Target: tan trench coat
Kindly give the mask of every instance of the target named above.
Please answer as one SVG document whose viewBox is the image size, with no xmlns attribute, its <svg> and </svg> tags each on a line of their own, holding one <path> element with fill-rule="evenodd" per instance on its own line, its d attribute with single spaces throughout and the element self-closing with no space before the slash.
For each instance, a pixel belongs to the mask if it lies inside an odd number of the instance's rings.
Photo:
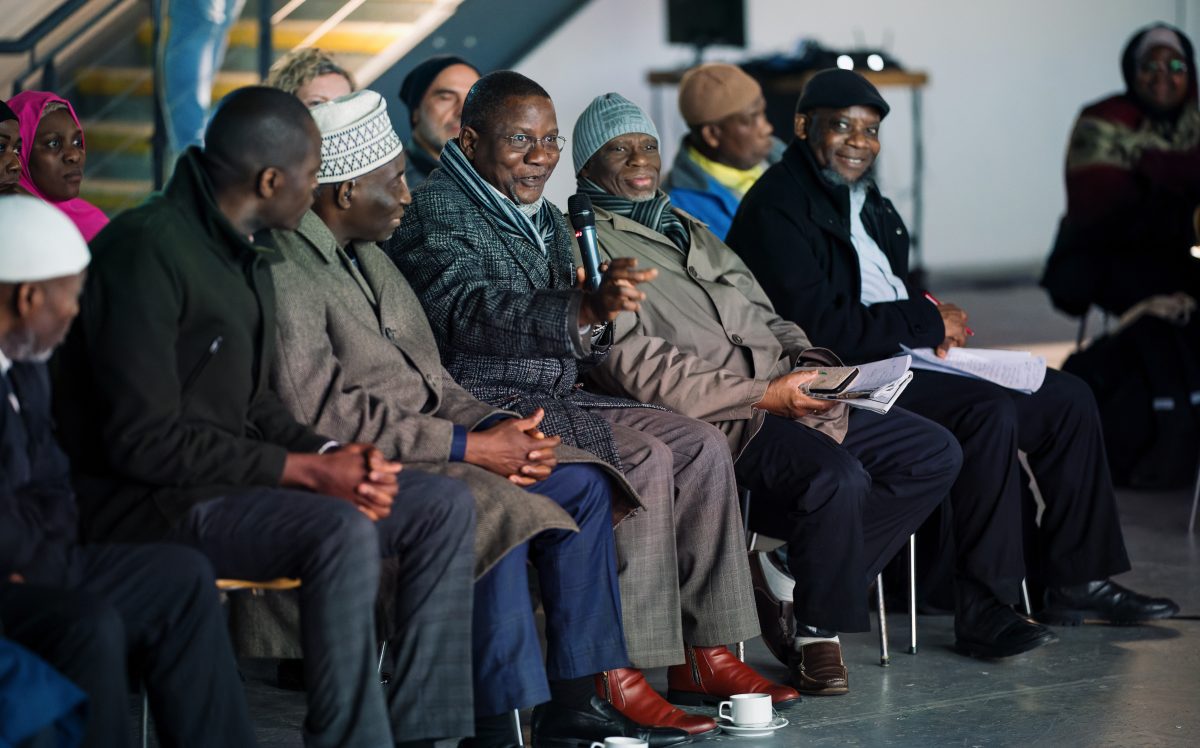
<svg viewBox="0 0 1200 748">
<path fill-rule="evenodd" d="M 604 258 L 634 257 L 641 268 L 658 268 L 658 278 L 640 287 L 647 295 L 639 313 L 622 313 L 615 322 L 615 342 L 607 359 L 589 374 L 595 385 L 608 392 L 667 407 L 679 413 L 715 424 L 728 436 L 735 459 L 761 426 L 765 412 L 752 407 L 765 393 L 770 380 L 789 371 L 801 355 L 829 365 L 837 360 L 826 349 L 813 348 L 802 328 L 779 317 L 751 272 L 704 224 L 682 211 L 675 211 L 688 228 L 692 243 L 685 256 L 668 238 L 636 222 L 596 208 L 599 247 Z M 800 422 L 818 429 L 840 442 L 847 430 L 847 407 L 841 404 L 825 414 L 805 417 Z"/>
</svg>

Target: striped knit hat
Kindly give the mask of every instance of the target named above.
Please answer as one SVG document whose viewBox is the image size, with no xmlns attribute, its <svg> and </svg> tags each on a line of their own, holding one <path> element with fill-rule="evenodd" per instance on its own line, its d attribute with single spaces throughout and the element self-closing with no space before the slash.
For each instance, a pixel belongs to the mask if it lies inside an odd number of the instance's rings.
<svg viewBox="0 0 1200 748">
<path fill-rule="evenodd" d="M 608 93 L 595 98 L 579 117 L 575 125 L 572 138 L 572 152 L 575 175 L 579 173 L 591 157 L 613 138 L 630 133 L 644 133 L 659 139 L 658 131 L 648 115 L 635 104 L 617 93 Z"/>
</svg>

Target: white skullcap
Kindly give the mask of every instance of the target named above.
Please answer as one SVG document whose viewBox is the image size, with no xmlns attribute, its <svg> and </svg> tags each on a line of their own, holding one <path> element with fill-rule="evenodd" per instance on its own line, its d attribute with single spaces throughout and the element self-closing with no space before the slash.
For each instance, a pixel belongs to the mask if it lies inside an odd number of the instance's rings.
<svg viewBox="0 0 1200 748">
<path fill-rule="evenodd" d="M 320 184 L 336 183 L 359 177 L 387 164 L 403 151 L 403 146 L 390 121 L 384 99 L 379 93 L 367 89 L 315 106 L 310 111 L 321 133 L 321 165 L 317 179 Z"/>
<path fill-rule="evenodd" d="M 1182 42 L 1175 30 L 1162 26 L 1155 26 L 1143 34 L 1135 51 L 1134 59 L 1139 62 L 1153 47 L 1164 46 L 1174 51 L 1181 56 L 1186 56 Z"/>
<path fill-rule="evenodd" d="M 85 241 L 73 222 L 58 209 L 37 198 L 23 195 L 0 195 L 0 233 L 3 237 L 0 247 L 0 283 L 19 283 L 39 281 L 74 275 L 84 270 L 89 263 L 90 255 Z"/>
</svg>

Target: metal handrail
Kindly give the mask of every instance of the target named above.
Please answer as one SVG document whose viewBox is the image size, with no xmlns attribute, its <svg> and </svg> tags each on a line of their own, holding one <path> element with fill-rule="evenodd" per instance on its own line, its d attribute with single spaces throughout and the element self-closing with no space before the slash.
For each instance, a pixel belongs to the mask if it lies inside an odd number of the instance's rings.
<svg viewBox="0 0 1200 748">
<path fill-rule="evenodd" d="M 0 54 L 22 54 L 28 52 L 30 56 L 29 66 L 13 80 L 13 94 L 19 93 L 23 88 L 24 82 L 41 68 L 42 72 L 42 89 L 57 90 L 55 62 L 58 55 L 76 40 L 72 38 L 66 39 L 42 54 L 38 55 L 38 46 L 44 39 L 89 2 L 89 0 L 66 0 L 50 12 L 18 39 L 8 39 L 0 40 Z M 126 0 L 112 0 L 96 15 L 97 21 L 125 4 Z"/>
</svg>

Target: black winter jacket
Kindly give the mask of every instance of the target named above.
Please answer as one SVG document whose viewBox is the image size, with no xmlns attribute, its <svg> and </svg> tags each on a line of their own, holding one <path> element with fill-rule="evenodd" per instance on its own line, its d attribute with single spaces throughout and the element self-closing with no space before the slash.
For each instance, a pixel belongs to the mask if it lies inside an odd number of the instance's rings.
<svg viewBox="0 0 1200 748">
<path fill-rule="evenodd" d="M 848 363 L 859 363 L 894 355 L 902 343 L 911 347 L 937 346 L 944 340 L 944 327 L 937 309 L 908 280 L 909 235 L 898 213 L 872 184 L 861 216 L 867 230 L 888 258 L 894 273 L 907 284 L 910 299 L 864 306 L 861 302 L 861 273 L 857 254 L 851 241 L 848 187 L 830 185 L 821 178 L 807 143 L 797 140 L 790 144 L 781 161 L 768 169 L 744 197 L 725 242 L 747 263 L 780 315 L 806 330 L 814 345 L 833 349 Z"/>
</svg>

